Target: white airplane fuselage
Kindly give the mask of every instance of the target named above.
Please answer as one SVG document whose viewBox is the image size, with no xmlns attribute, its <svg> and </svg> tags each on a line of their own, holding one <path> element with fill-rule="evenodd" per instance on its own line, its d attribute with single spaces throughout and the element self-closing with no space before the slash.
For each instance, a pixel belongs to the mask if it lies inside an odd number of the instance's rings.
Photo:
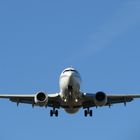
<svg viewBox="0 0 140 140">
<path fill-rule="evenodd" d="M 61 104 L 63 105 L 66 112 L 69 113 L 73 114 L 74 113 L 78 112 L 78 111 L 80 107 L 78 106 L 81 106 L 81 102 L 80 99 L 81 95 L 80 91 L 81 79 L 80 75 L 78 71 L 72 68 L 68 68 L 66 69 L 61 73 L 60 78 L 59 85 L 60 83 L 60 93 L 62 100 L 63 103 Z"/>
</svg>

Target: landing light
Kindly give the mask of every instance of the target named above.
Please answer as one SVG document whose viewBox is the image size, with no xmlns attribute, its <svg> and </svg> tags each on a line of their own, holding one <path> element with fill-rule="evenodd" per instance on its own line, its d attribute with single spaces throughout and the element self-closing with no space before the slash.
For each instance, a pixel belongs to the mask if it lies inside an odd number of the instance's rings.
<svg viewBox="0 0 140 140">
<path fill-rule="evenodd" d="M 75 102 L 78 102 L 78 99 L 75 99 Z"/>
<path fill-rule="evenodd" d="M 67 99 L 64 99 L 64 102 L 67 102 Z"/>
</svg>

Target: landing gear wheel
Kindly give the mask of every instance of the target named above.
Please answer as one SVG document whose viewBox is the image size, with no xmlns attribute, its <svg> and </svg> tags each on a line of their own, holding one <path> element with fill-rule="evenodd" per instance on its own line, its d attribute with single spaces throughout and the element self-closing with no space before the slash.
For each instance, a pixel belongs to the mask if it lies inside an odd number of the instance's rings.
<svg viewBox="0 0 140 140">
<path fill-rule="evenodd" d="M 88 109 L 84 111 L 84 116 L 87 117 L 89 115 L 91 118 L 93 114 L 92 109 L 91 111 L 88 107 Z"/>
<path fill-rule="evenodd" d="M 50 115 L 52 118 L 53 114 L 53 110 L 50 110 Z"/>
<path fill-rule="evenodd" d="M 58 117 L 58 110 L 55 111 L 55 116 Z"/>
<path fill-rule="evenodd" d="M 89 116 L 92 117 L 93 113 L 91 109 L 89 112 Z"/>
<path fill-rule="evenodd" d="M 84 115 L 86 118 L 88 113 L 87 110 L 84 110 Z"/>
<path fill-rule="evenodd" d="M 52 117 L 54 114 L 57 118 L 58 116 L 58 110 L 52 109 L 54 110 L 50 110 L 50 116 Z"/>
</svg>

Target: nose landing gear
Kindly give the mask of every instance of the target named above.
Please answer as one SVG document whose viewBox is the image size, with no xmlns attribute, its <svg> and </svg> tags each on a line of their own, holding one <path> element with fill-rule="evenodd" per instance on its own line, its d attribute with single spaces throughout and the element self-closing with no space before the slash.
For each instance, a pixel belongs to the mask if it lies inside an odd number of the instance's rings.
<svg viewBox="0 0 140 140">
<path fill-rule="evenodd" d="M 68 85 L 68 89 L 71 93 L 73 89 L 74 88 L 70 85 Z"/>
<path fill-rule="evenodd" d="M 84 116 L 87 117 L 89 115 L 91 118 L 93 114 L 93 111 L 88 108 L 86 109 L 88 110 L 84 110 Z"/>
</svg>

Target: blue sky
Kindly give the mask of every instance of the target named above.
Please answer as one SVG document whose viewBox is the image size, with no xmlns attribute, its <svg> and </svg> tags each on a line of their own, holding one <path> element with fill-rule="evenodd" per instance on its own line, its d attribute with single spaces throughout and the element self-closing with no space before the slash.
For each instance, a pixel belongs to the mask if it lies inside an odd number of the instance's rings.
<svg viewBox="0 0 140 140">
<path fill-rule="evenodd" d="M 101 0 L 97 1 L 91 0 L 83 1 L 85 0 L 57 1 L 58 0 L 50 1 L 26 0 L 22 1 L 16 0 L 1 0 L 0 3 L 0 93 L 5 93 L 30 94 L 39 91 L 44 91 L 48 93 L 54 93 L 59 91 L 59 75 L 65 67 L 73 66 L 80 71 L 82 78 L 82 90 L 86 92 L 91 92 L 104 91 L 109 94 L 112 93 L 140 93 L 140 13 L 140 2 L 137 0 L 129 0 L 105 1 Z M 140 138 L 139 129 L 140 131 L 140 100 L 136 100 L 128 104 L 126 108 L 122 105 L 115 105 L 110 109 L 106 107 L 95 109 L 93 107 L 94 115 L 92 118 L 84 118 L 82 109 L 78 114 L 72 115 L 67 114 L 61 109 L 59 118 L 49 118 L 49 109 L 39 108 L 33 108 L 28 105 L 21 105 L 17 108 L 15 104 L 5 100 L 0 100 L 0 139 L 6 140 L 10 139 L 19 140 L 32 139 L 36 140 L 41 139 L 79 139 L 83 140 L 87 139 L 128 140 L 136 140 Z"/>
</svg>

